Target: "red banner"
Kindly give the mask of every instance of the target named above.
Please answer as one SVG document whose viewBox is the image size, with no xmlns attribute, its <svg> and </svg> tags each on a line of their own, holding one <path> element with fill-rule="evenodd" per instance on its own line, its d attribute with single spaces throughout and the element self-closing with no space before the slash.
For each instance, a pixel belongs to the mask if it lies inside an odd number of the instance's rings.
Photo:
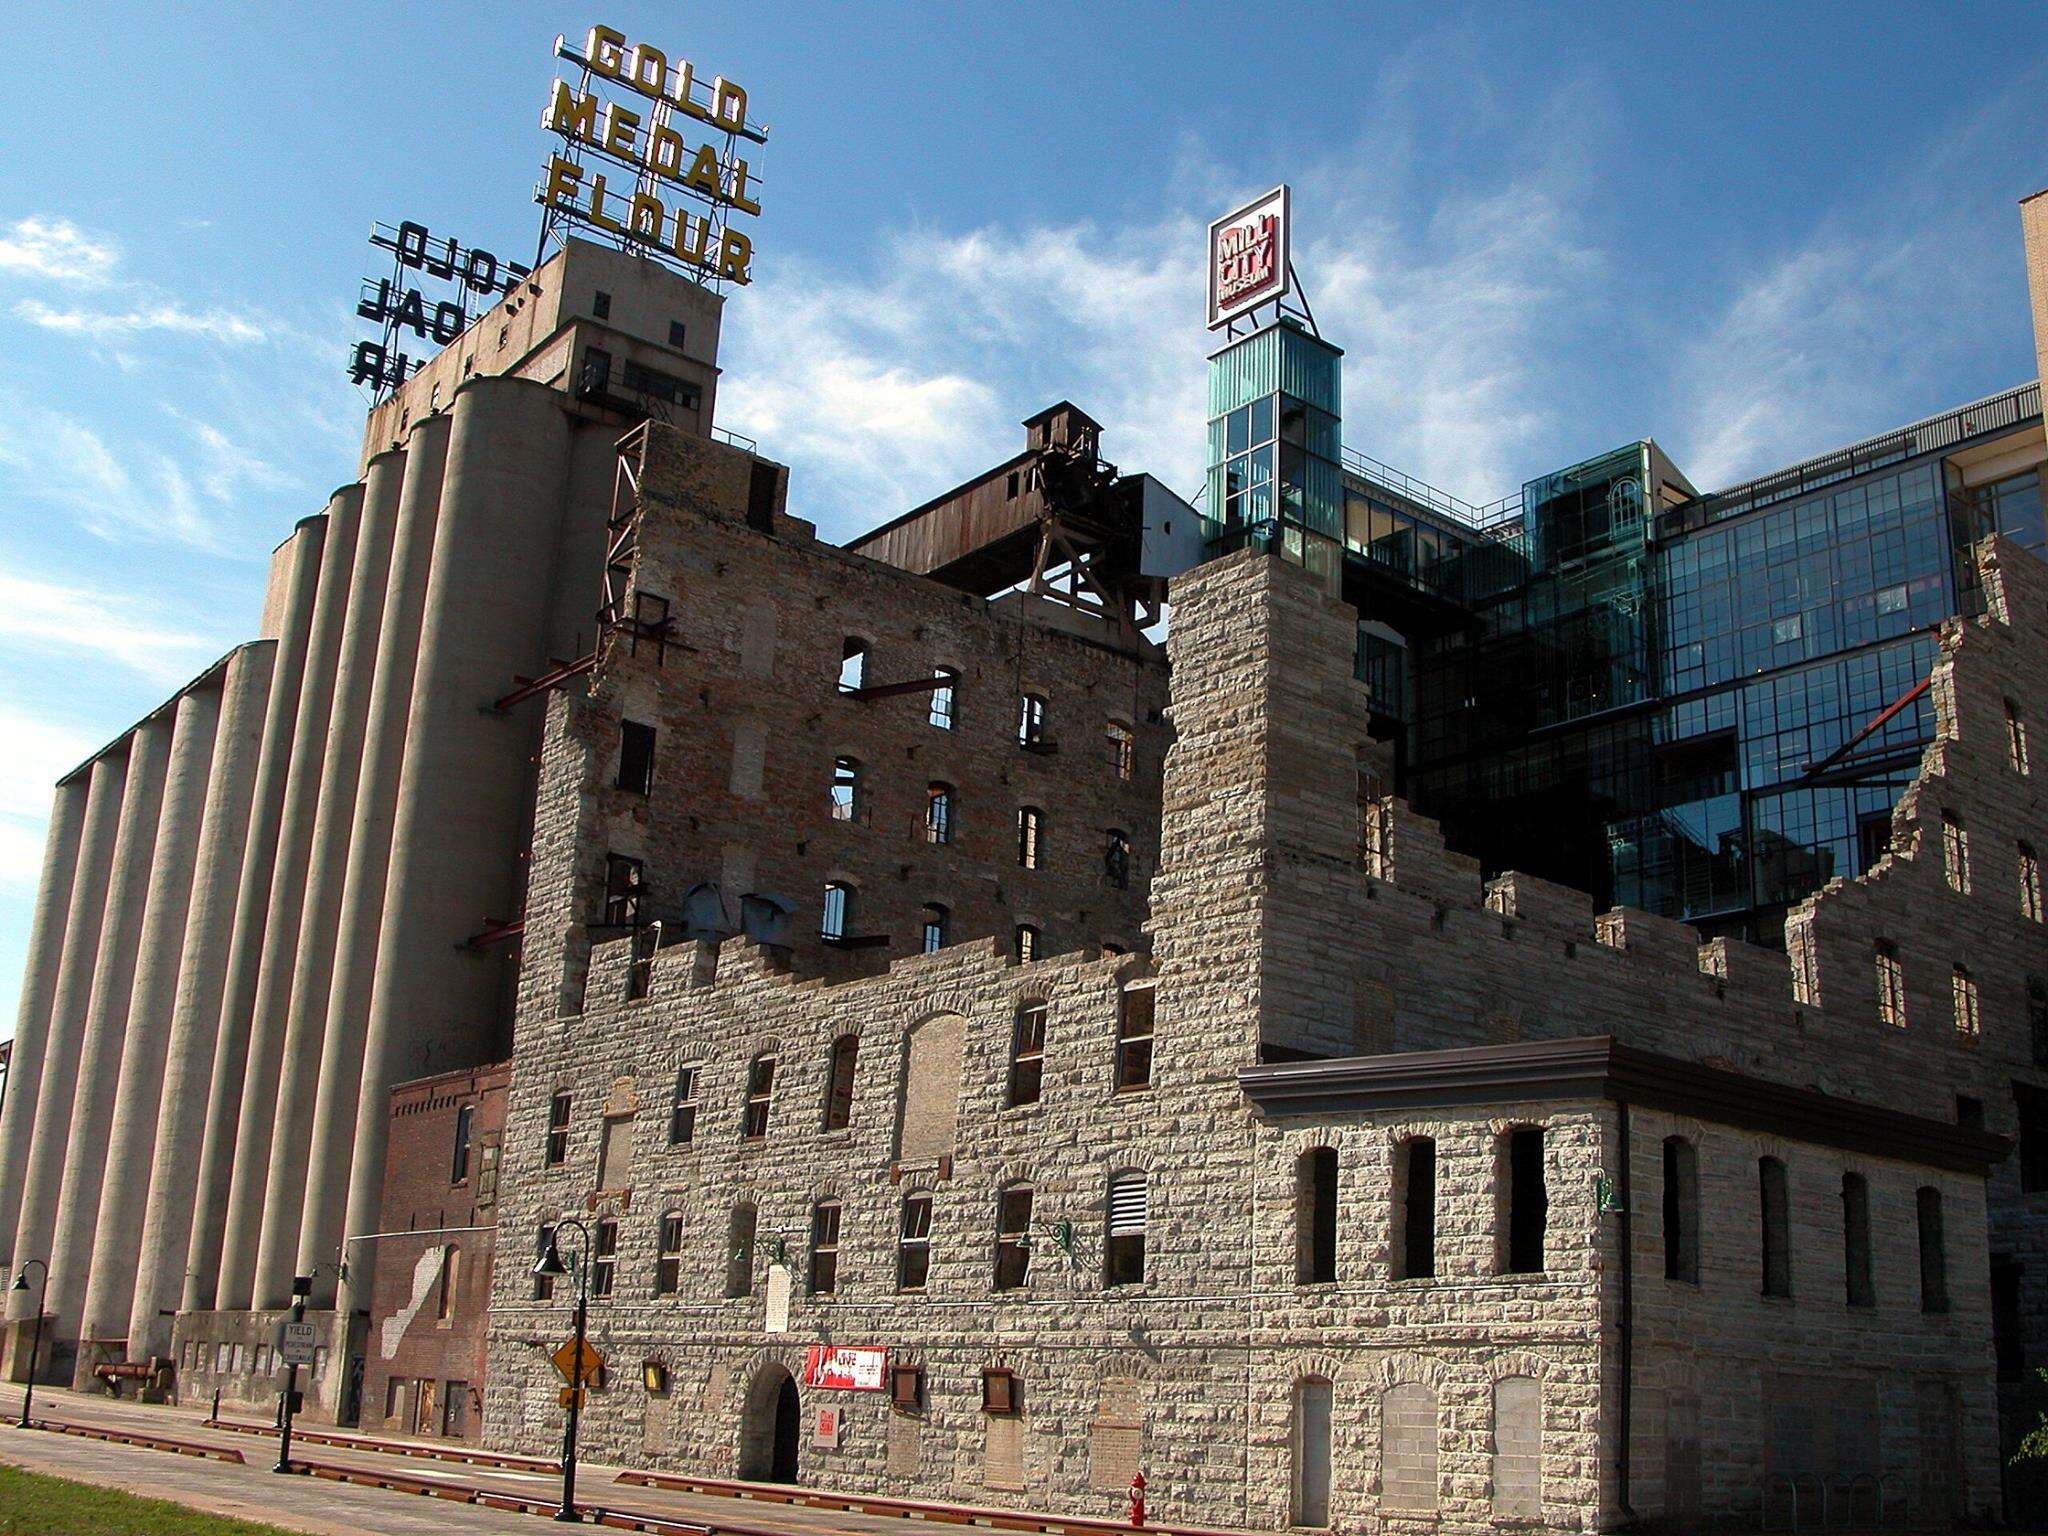
<svg viewBox="0 0 2048 1536">
<path fill-rule="evenodd" d="M 803 1379 L 805 1387 L 848 1390 L 881 1390 L 886 1386 L 888 1350 L 883 1347 L 861 1346 L 812 1346 L 807 1349 Z"/>
</svg>

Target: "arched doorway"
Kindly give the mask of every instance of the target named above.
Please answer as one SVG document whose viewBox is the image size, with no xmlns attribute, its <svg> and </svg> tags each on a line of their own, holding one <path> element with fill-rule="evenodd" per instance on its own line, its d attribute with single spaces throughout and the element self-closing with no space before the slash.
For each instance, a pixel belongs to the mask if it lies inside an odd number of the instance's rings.
<svg viewBox="0 0 2048 1536">
<path fill-rule="evenodd" d="M 792 1483 L 798 1480 L 798 1458 L 801 1433 L 801 1403 L 797 1384 L 788 1370 L 779 1364 L 769 1363 L 760 1368 L 748 1390 L 740 1435 L 738 1475 L 743 1480 Z"/>
</svg>

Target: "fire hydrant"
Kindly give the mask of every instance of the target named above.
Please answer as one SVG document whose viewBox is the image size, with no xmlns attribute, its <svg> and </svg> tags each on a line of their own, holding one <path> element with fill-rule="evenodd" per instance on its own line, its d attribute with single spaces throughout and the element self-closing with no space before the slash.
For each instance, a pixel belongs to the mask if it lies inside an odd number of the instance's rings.
<svg viewBox="0 0 2048 1536">
<path fill-rule="evenodd" d="M 1145 1496 L 1146 1480 L 1140 1471 L 1132 1479 L 1128 1489 L 1129 1505 L 1129 1526 L 1134 1529 L 1142 1529 L 1146 1521 L 1146 1501 Z"/>
</svg>

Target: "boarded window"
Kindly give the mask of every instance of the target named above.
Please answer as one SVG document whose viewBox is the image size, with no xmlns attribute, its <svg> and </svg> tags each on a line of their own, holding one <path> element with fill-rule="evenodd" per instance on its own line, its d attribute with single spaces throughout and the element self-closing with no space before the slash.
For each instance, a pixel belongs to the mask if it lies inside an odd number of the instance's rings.
<svg viewBox="0 0 2048 1536">
<path fill-rule="evenodd" d="M 1097 1413 L 1089 1428 L 1089 1485 L 1091 1490 L 1108 1494 L 1123 1494 L 1127 1489 L 1131 1478 L 1141 1470 L 1143 1430 L 1146 1412 L 1144 1382 L 1129 1378 L 1107 1378 L 1099 1384 Z"/>
<path fill-rule="evenodd" d="M 812 1295 L 830 1295 L 836 1291 L 836 1274 L 842 1206 L 836 1199 L 817 1202 L 813 1212 L 810 1264 L 808 1287 Z"/>
<path fill-rule="evenodd" d="M 932 1206 L 932 1198 L 928 1193 L 906 1196 L 901 1206 L 898 1250 L 897 1281 L 899 1291 L 923 1291 L 929 1276 Z"/>
<path fill-rule="evenodd" d="M 1302 1284 L 1332 1283 L 1337 1277 L 1338 1158 L 1335 1149 L 1325 1147 L 1306 1150 L 1297 1159 L 1296 1182 L 1297 1281 Z"/>
<path fill-rule="evenodd" d="M 679 1289 L 681 1256 L 683 1237 L 683 1213 L 675 1208 L 662 1213 L 659 1221 L 655 1283 L 656 1295 L 672 1295 Z"/>
<path fill-rule="evenodd" d="M 1941 1192 L 1933 1186 L 1923 1186 L 1916 1192 L 1921 1308 L 1924 1313 L 1944 1313 L 1949 1310 L 1944 1223 Z"/>
<path fill-rule="evenodd" d="M 547 1166 L 561 1166 L 566 1160 L 568 1145 L 572 1095 L 566 1092 L 557 1092 L 550 1100 L 548 1126 L 545 1143 L 545 1162 Z"/>
<path fill-rule="evenodd" d="M 1047 1007 L 1043 1002 L 1029 1002 L 1020 1007 L 1015 1017 L 1008 1085 L 1008 1104 L 1013 1107 L 1039 1103 L 1042 1094 Z"/>
<path fill-rule="evenodd" d="M 627 720 L 621 722 L 621 744 L 617 788 L 644 796 L 651 792 L 656 736 L 655 727 L 639 722 Z"/>
<path fill-rule="evenodd" d="M 1297 1381 L 1293 1395 L 1293 1420 L 1290 1437 L 1290 1525 L 1322 1529 L 1330 1525 L 1332 1383 L 1318 1376 Z"/>
<path fill-rule="evenodd" d="M 1509 1273 L 1532 1273 L 1544 1270 L 1547 1223 L 1547 1186 L 1544 1165 L 1544 1131 L 1539 1127 L 1524 1126 L 1513 1129 L 1506 1137 L 1505 1178 L 1507 1197 L 1504 1268 Z"/>
<path fill-rule="evenodd" d="M 694 1064 L 679 1067 L 673 1091 L 667 1141 L 673 1146 L 690 1144 L 693 1140 L 697 1111 L 698 1069 Z"/>
<path fill-rule="evenodd" d="M 1394 1148 L 1394 1279 L 1429 1278 L 1435 1274 L 1436 1197 L 1436 1146 L 1433 1138 L 1419 1136 L 1403 1138 Z"/>
<path fill-rule="evenodd" d="M 1842 1181 L 1843 1233 L 1846 1301 L 1849 1306 L 1869 1307 L 1875 1304 L 1872 1262 L 1868 1191 L 1867 1181 L 1862 1175 L 1851 1172 L 1844 1174 Z"/>
<path fill-rule="evenodd" d="M 1109 1182 L 1105 1251 L 1105 1284 L 1112 1287 L 1143 1282 L 1145 1276 L 1145 1251 L 1149 1206 L 1148 1185 L 1144 1173 L 1128 1172 L 1113 1176 Z"/>
<path fill-rule="evenodd" d="M 1387 1389 L 1381 1396 L 1382 1436 L 1381 1509 L 1409 1513 L 1434 1513 L 1438 1497 L 1438 1457 L 1437 1396 L 1434 1388 L 1424 1383 L 1403 1383 Z"/>
<path fill-rule="evenodd" d="M 604 1120 L 597 1188 L 603 1190 L 623 1190 L 632 1188 L 634 1175 L 633 1116 L 611 1116 Z"/>
<path fill-rule="evenodd" d="M 750 1066 L 743 1120 L 743 1138 L 756 1141 L 766 1136 L 770 1123 L 776 1060 L 773 1055 L 756 1056 Z"/>
<path fill-rule="evenodd" d="M 1699 1279 L 1698 1194 L 1697 1156 L 1693 1145 L 1684 1137 L 1667 1137 L 1663 1144 L 1663 1218 L 1666 1279 L 1696 1284 Z"/>
<path fill-rule="evenodd" d="M 1019 1184 L 1002 1190 L 998 1198 L 997 1237 L 993 1289 L 1000 1291 L 1015 1289 L 1024 1285 L 1028 1277 L 1029 1263 L 1030 1228 L 1033 1194 L 1031 1186 Z"/>
<path fill-rule="evenodd" d="M 1155 990 L 1154 983 L 1146 979 L 1127 986 L 1120 994 L 1115 1069 L 1115 1088 L 1121 1091 L 1147 1088 L 1151 1084 L 1154 1049 L 1154 1012 Z"/>
<path fill-rule="evenodd" d="M 954 1149 L 966 1020 L 959 1014 L 939 1014 L 914 1026 L 907 1040 L 903 1091 L 899 1115 L 897 1157 L 904 1162 L 925 1162 L 951 1153 Z"/>
<path fill-rule="evenodd" d="M 437 1298 L 436 1316 L 438 1321 L 449 1321 L 453 1318 L 459 1289 L 460 1249 L 455 1245 L 446 1245 L 443 1250 Z"/>
<path fill-rule="evenodd" d="M 1036 807 L 1026 806 L 1019 809 L 1017 820 L 1017 861 L 1020 867 L 1037 870 L 1040 866 L 1044 813 Z"/>
<path fill-rule="evenodd" d="M 857 1067 L 858 1036 L 849 1034 L 839 1037 L 833 1044 L 830 1057 L 823 1127 L 826 1131 L 844 1129 L 850 1124 Z"/>
<path fill-rule="evenodd" d="M 734 1206 L 729 1217 L 725 1293 L 729 1299 L 751 1295 L 758 1209 L 751 1203 L 742 1201 Z"/>
<path fill-rule="evenodd" d="M 1497 1380 L 1494 1386 L 1494 1438 L 1492 1458 L 1493 1514 L 1496 1519 L 1539 1519 L 1541 1514 L 1542 1428 L 1541 1385 L 1535 1377 L 1513 1376 Z"/>
<path fill-rule="evenodd" d="M 1773 1297 L 1789 1297 L 1792 1293 L 1789 1242 L 1788 1189 L 1785 1165 L 1773 1156 L 1759 1159 L 1759 1193 L 1761 1294 Z"/>
</svg>

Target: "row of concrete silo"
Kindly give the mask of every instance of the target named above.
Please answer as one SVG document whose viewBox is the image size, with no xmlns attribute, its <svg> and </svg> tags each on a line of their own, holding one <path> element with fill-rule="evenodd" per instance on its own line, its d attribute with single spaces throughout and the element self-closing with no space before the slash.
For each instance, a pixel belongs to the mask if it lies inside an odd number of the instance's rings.
<svg viewBox="0 0 2048 1536">
<path fill-rule="evenodd" d="M 56 1342 L 44 1374 L 84 1379 L 99 1361 L 168 1354 L 174 1314 L 286 1307 L 295 1275 L 312 1276 L 314 1307 L 333 1306 L 347 1238 L 376 1230 L 390 1084 L 402 1078 L 482 1062 L 508 1047 L 507 955 L 466 941 L 520 912 L 540 706 L 494 710 L 517 676 L 539 674 L 592 643 L 616 428 L 578 416 L 567 395 L 524 379 L 474 378 L 293 532 L 274 567 L 271 635 L 237 649 L 58 785 L 35 909 L 8 1095 L 0 1115 L 0 1236 L 14 1265 L 47 1260 L 46 1326 Z M 365 1297 L 373 1246 L 349 1252 L 350 1307 Z M 13 1291 L 9 1319 L 33 1316 L 35 1292 Z"/>
</svg>

